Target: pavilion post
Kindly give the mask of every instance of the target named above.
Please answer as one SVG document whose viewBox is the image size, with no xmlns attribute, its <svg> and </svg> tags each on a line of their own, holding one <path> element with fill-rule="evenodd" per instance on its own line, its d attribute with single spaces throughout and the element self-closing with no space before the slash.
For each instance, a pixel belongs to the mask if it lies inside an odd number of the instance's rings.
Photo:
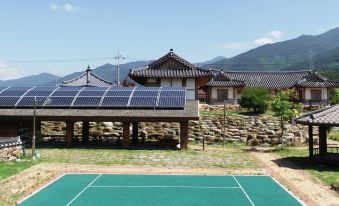
<svg viewBox="0 0 339 206">
<path fill-rule="evenodd" d="M 313 146 L 313 127 L 312 125 L 308 125 L 308 129 L 309 143 L 309 157 L 312 159 L 314 155 Z"/>
<path fill-rule="evenodd" d="M 86 144 L 89 142 L 89 122 L 87 121 L 83 121 L 82 130 L 82 141 L 85 145 Z"/>
<path fill-rule="evenodd" d="M 132 142 L 133 144 L 137 144 L 139 142 L 138 137 L 138 122 L 133 122 L 132 125 Z"/>
<path fill-rule="evenodd" d="M 67 147 L 71 147 L 73 142 L 74 132 L 74 122 L 66 122 L 66 145 Z"/>
<path fill-rule="evenodd" d="M 128 148 L 129 146 L 130 130 L 130 122 L 123 122 L 123 132 L 122 147 L 124 148 Z"/>
<path fill-rule="evenodd" d="M 319 126 L 319 153 L 320 157 L 324 157 L 322 156 L 326 155 L 327 151 L 327 127 L 325 126 Z"/>
<path fill-rule="evenodd" d="M 180 122 L 180 148 L 183 149 L 187 149 L 188 141 L 188 121 L 186 120 L 187 121 Z"/>
</svg>

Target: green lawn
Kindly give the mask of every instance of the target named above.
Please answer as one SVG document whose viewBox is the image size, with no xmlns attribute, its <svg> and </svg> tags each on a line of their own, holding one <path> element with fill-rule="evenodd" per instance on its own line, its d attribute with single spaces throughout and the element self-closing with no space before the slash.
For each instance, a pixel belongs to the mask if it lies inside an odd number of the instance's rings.
<svg viewBox="0 0 339 206">
<path fill-rule="evenodd" d="M 285 149 L 277 151 L 276 153 L 287 160 L 291 162 L 300 168 L 308 172 L 313 176 L 318 178 L 328 185 L 332 183 L 337 183 L 335 184 L 339 185 L 339 168 L 337 167 L 332 167 L 318 164 L 312 161 L 308 158 L 308 150 L 306 149 L 294 148 L 285 148 Z"/>
<path fill-rule="evenodd" d="M 15 174 L 19 173 L 19 172 L 28 168 L 40 162 L 41 161 L 29 161 L 23 160 L 25 161 L 18 162 L 12 161 L 4 162 L 0 162 L 0 180 L 8 177 Z"/>
</svg>

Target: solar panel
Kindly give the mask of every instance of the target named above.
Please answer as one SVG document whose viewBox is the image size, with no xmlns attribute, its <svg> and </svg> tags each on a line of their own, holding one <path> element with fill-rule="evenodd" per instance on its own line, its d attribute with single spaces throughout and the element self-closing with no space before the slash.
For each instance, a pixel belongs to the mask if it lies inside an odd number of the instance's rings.
<svg viewBox="0 0 339 206">
<path fill-rule="evenodd" d="M 163 108 L 181 108 L 185 106 L 185 98 L 175 97 L 160 97 L 159 100 L 158 107 Z"/>
<path fill-rule="evenodd" d="M 129 97 L 131 95 L 132 91 L 133 90 L 118 90 L 116 91 L 107 91 L 106 95 L 104 96 L 114 96 Z"/>
<path fill-rule="evenodd" d="M 54 96 L 69 96 L 73 97 L 76 96 L 79 91 L 70 91 L 72 90 L 68 91 L 67 90 L 61 91 L 58 90 L 56 91 L 51 95 Z"/>
<path fill-rule="evenodd" d="M 101 107 L 127 107 L 128 101 L 129 101 L 129 97 L 104 97 L 103 101 L 102 102 Z"/>
<path fill-rule="evenodd" d="M 77 97 L 72 106 L 80 107 L 83 106 L 87 106 L 98 107 L 102 97 Z"/>
<path fill-rule="evenodd" d="M 14 107 L 16 103 L 20 98 L 21 97 L 0 97 L 0 106 L 3 107 Z"/>
<path fill-rule="evenodd" d="M 124 87 L 65 87 L 43 86 L 45 87 L 0 87 L 0 107 L 33 107 L 34 103 L 34 97 L 42 99 L 36 103 L 38 107 L 47 107 L 51 108 L 55 107 L 64 108 L 79 108 L 83 107 L 90 108 L 141 108 L 145 109 L 148 108 L 153 109 L 160 108 L 183 108 L 185 105 L 186 91 L 184 88 L 162 87 L 136 87 L 134 88 Z M 51 103 L 49 104 L 44 103 L 47 97 L 51 98 Z"/>
<path fill-rule="evenodd" d="M 50 104 L 45 104 L 44 107 L 66 107 L 66 108 L 70 107 L 73 101 L 74 97 L 56 97 L 52 96 L 54 97 L 49 97 L 51 101 L 50 100 Z"/>
<path fill-rule="evenodd" d="M 82 90 L 79 94 L 78 96 L 94 96 L 92 97 L 96 96 L 100 96 L 100 97 L 104 95 L 105 91 L 106 90 L 89 90 L 85 91 L 87 90 Z"/>
<path fill-rule="evenodd" d="M 134 97 L 138 96 L 140 97 L 144 96 L 142 97 L 153 97 L 158 95 L 158 91 L 154 90 L 136 90 L 138 91 L 134 91 L 133 96 Z"/>
<path fill-rule="evenodd" d="M 54 90 L 49 91 L 47 90 L 48 91 L 40 90 L 32 90 L 28 92 L 25 96 L 33 96 L 33 97 L 35 96 L 46 97 L 50 95 L 53 91 Z"/>
<path fill-rule="evenodd" d="M 132 97 L 132 98 L 130 102 L 130 107 L 154 107 L 155 109 L 157 101 L 157 97 Z"/>
<path fill-rule="evenodd" d="M 19 107 L 26 107 L 24 106 L 29 107 L 33 107 L 34 105 L 34 100 L 35 102 L 34 98 L 36 97 L 25 97 L 27 96 L 24 97 L 20 100 L 16 106 Z M 46 98 L 37 98 L 37 99 L 36 103 L 37 107 L 42 106 Z"/>
</svg>

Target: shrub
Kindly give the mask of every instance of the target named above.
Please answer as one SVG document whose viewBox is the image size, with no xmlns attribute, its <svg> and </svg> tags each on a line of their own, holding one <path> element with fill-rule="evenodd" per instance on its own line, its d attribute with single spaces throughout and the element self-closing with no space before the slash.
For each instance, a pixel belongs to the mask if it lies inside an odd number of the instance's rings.
<svg viewBox="0 0 339 206">
<path fill-rule="evenodd" d="M 267 90 L 263 88 L 255 88 L 247 87 L 249 88 L 245 88 L 241 94 L 241 99 L 240 97 L 239 103 L 241 106 L 241 107 L 253 110 L 254 113 L 264 113 L 267 111 L 269 104 L 270 96 Z"/>
<path fill-rule="evenodd" d="M 339 102 L 339 88 L 337 88 L 330 91 L 330 96 L 329 100 L 330 98 L 330 103 L 331 105 L 338 104 Z"/>
</svg>

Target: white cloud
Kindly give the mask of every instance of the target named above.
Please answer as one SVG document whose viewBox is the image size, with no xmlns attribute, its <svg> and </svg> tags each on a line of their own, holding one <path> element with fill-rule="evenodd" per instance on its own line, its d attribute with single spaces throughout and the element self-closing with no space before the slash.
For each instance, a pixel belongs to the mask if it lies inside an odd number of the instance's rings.
<svg viewBox="0 0 339 206">
<path fill-rule="evenodd" d="M 53 3 L 51 3 L 50 6 L 51 10 L 56 11 L 62 11 L 60 10 L 67 12 L 75 12 L 79 10 L 79 7 L 73 5 L 69 3 L 65 3 L 64 5 L 60 5 Z"/>
<path fill-rule="evenodd" d="M 4 80 L 13 79 L 19 78 L 25 76 L 25 72 L 22 71 L 18 69 L 10 67 L 5 61 L 0 60 L 0 80 Z"/>
<path fill-rule="evenodd" d="M 79 8 L 79 7 L 73 5 L 68 3 L 67 2 L 64 6 L 64 10 L 68 12 L 74 12 L 80 9 Z"/>
<path fill-rule="evenodd" d="M 50 7 L 53 11 L 55 11 L 59 10 L 59 6 L 56 4 L 52 3 L 51 2 Z"/>
<path fill-rule="evenodd" d="M 256 45 L 260 45 L 271 44 L 275 42 L 275 40 L 267 37 L 265 37 L 258 39 L 254 40 L 254 42 Z"/>
<path fill-rule="evenodd" d="M 220 46 L 221 48 L 226 49 L 244 49 L 249 47 L 250 45 L 246 43 L 236 42 L 229 42 L 231 43 L 227 43 Z"/>
<path fill-rule="evenodd" d="M 274 43 L 281 39 L 281 38 L 283 34 L 283 32 L 278 30 L 274 30 L 269 32 L 263 37 L 255 40 L 254 39 L 254 43 L 257 45 L 262 46 L 260 45 L 270 44 Z"/>
<path fill-rule="evenodd" d="M 268 37 L 272 38 L 276 40 L 280 39 L 283 33 L 284 32 L 277 30 L 273 30 L 275 31 L 271 31 L 267 33 L 267 37 Z"/>
</svg>

